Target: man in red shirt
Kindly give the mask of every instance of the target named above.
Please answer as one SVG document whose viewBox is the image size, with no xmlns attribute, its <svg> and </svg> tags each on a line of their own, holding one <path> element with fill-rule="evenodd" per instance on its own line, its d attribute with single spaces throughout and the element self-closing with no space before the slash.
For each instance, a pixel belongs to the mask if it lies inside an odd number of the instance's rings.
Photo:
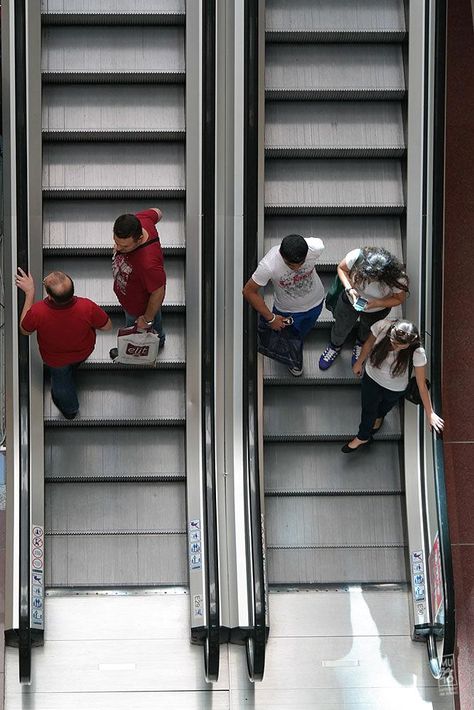
<svg viewBox="0 0 474 710">
<path fill-rule="evenodd" d="M 20 319 L 20 330 L 23 335 L 30 335 L 36 330 L 39 348 L 42 359 L 49 369 L 51 377 L 51 394 L 53 401 L 66 419 L 73 419 L 78 414 L 79 406 L 74 380 L 74 372 L 81 363 L 88 358 L 94 349 L 96 340 L 96 330 L 111 330 L 112 325 L 107 313 L 91 300 L 74 296 L 74 283 L 68 275 L 59 271 L 51 272 L 43 281 L 48 296 L 44 300 L 34 303 L 35 285 L 31 275 L 19 268 L 15 283 L 25 294 L 25 300 Z"/>
<path fill-rule="evenodd" d="M 163 217 L 161 211 L 155 207 L 135 214 L 123 214 L 116 219 L 113 230 L 113 237 L 115 244 L 112 263 L 114 282 L 114 291 L 125 312 L 126 327 L 136 324 L 139 329 L 153 328 L 160 336 L 160 348 L 165 344 L 165 334 L 162 327 L 161 308 L 165 294 L 166 282 L 162 249 L 155 224 Z M 114 348 L 110 353 L 112 358 L 116 357 L 118 351 Z"/>
</svg>

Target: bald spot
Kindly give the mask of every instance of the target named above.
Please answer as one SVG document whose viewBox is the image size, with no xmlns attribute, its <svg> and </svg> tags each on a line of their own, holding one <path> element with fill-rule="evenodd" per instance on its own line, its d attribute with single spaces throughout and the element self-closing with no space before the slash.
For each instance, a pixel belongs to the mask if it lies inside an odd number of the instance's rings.
<svg viewBox="0 0 474 710">
<path fill-rule="evenodd" d="M 43 282 L 49 294 L 53 297 L 63 298 L 69 294 L 71 298 L 73 294 L 73 283 L 71 278 L 63 272 L 59 271 L 54 271 L 45 277 Z"/>
</svg>

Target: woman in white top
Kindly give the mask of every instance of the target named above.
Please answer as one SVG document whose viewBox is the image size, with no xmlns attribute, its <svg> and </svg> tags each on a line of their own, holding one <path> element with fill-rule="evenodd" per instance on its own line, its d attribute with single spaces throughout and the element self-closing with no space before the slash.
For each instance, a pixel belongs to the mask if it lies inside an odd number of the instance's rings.
<svg viewBox="0 0 474 710">
<path fill-rule="evenodd" d="M 334 310 L 335 322 L 331 331 L 330 342 L 320 357 L 319 366 L 321 370 L 327 370 L 338 356 L 346 339 L 357 323 L 356 341 L 352 353 L 352 366 L 359 356 L 362 345 L 367 339 L 370 333 L 370 328 L 373 323 L 386 317 L 392 308 L 403 303 L 408 292 L 408 278 L 401 262 L 385 249 L 373 246 L 368 246 L 350 251 L 338 265 L 337 272 L 344 288 L 340 295 Z M 364 308 L 362 301 L 355 305 L 359 298 L 363 299 L 367 302 Z"/>
<path fill-rule="evenodd" d="M 442 431 L 444 422 L 433 410 L 429 393 L 426 384 L 425 368 L 427 361 L 417 328 L 413 323 L 403 320 L 386 320 L 379 321 L 372 325 L 370 334 L 363 346 L 359 357 L 353 367 L 354 374 L 362 376 L 361 391 L 362 412 L 358 435 L 341 449 L 343 453 L 352 453 L 371 442 L 373 434 L 381 428 L 385 416 L 403 396 L 407 386 L 411 362 L 413 368 L 421 399 L 431 428 L 438 432 Z M 365 374 L 362 373 L 365 362 Z"/>
</svg>

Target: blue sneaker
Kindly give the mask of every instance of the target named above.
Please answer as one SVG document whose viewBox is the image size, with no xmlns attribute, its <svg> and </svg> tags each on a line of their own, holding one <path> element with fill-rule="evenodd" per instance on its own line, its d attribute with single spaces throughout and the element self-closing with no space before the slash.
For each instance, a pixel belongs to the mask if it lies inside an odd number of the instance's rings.
<svg viewBox="0 0 474 710">
<path fill-rule="evenodd" d="M 354 365 L 359 358 L 363 344 L 360 340 L 356 340 L 355 344 L 352 350 L 352 356 L 351 363 L 353 367 Z"/>
<path fill-rule="evenodd" d="M 337 347 L 330 343 L 323 352 L 319 360 L 319 367 L 322 371 L 329 369 L 335 360 L 341 352 L 342 346 Z"/>
</svg>

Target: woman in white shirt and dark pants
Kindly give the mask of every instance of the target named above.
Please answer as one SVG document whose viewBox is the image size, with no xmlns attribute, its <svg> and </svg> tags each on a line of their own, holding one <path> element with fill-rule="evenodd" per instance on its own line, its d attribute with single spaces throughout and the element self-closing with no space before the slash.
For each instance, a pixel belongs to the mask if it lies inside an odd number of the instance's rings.
<svg viewBox="0 0 474 710">
<path fill-rule="evenodd" d="M 442 431 L 444 422 L 433 410 L 429 393 L 426 384 L 425 368 L 427 360 L 416 326 L 409 321 L 401 320 L 395 321 L 386 319 L 379 321 L 372 325 L 370 334 L 363 346 L 359 357 L 353 366 L 354 374 L 362 376 L 361 391 L 362 414 L 357 436 L 342 448 L 342 453 L 352 453 L 371 442 L 373 434 L 379 431 L 387 414 L 404 394 L 408 383 L 411 363 L 430 428 L 438 432 Z M 362 372 L 365 362 L 365 373 Z"/>
</svg>

